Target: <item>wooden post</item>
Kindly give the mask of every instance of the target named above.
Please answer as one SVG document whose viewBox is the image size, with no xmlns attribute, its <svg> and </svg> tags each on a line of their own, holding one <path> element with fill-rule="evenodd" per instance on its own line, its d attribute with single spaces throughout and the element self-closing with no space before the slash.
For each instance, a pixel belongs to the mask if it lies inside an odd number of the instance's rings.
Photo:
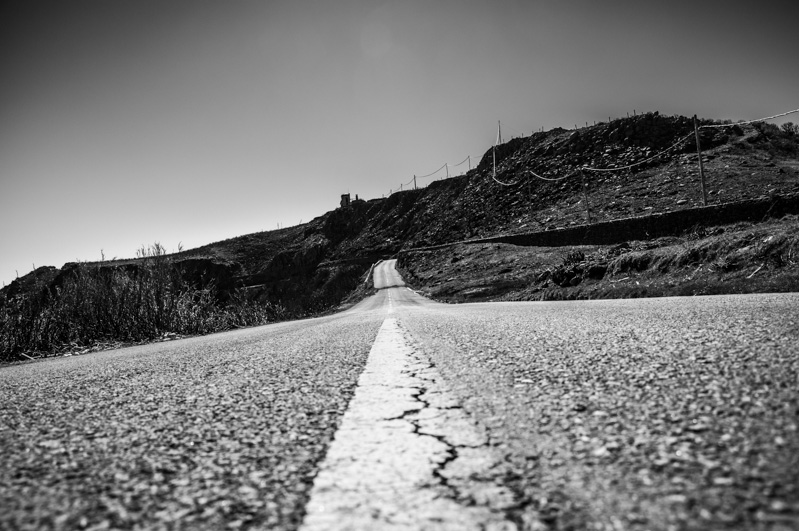
<svg viewBox="0 0 799 531">
<path fill-rule="evenodd" d="M 699 137 L 697 119 L 696 115 L 693 115 L 693 120 L 697 150 L 697 154 L 699 163 L 700 174 L 702 194 L 703 202 L 703 206 L 707 206 L 707 197 L 706 184 L 703 164 L 701 152 L 700 138 Z"/>
<path fill-rule="evenodd" d="M 585 203 L 588 222 L 589 225 L 592 224 L 591 214 L 587 191 L 587 185 L 584 174 L 583 170 L 580 170 L 581 177 Z"/>
<path fill-rule="evenodd" d="M 415 177 L 415 175 L 413 176 L 414 190 L 418 189 L 417 188 L 416 175 Z"/>
<path fill-rule="evenodd" d="M 532 176 L 528 174 L 528 196 L 529 205 L 531 205 L 531 212 L 534 212 L 530 215 L 535 222 L 534 210 L 532 210 L 533 198 L 532 182 L 533 180 Z"/>
<path fill-rule="evenodd" d="M 469 170 L 471 170 L 470 156 L 471 155 L 467 156 L 468 164 L 467 162 Z"/>
<path fill-rule="evenodd" d="M 496 164 L 495 149 L 495 145 L 492 149 L 493 169 L 493 175 L 495 179 L 496 177 Z"/>
</svg>

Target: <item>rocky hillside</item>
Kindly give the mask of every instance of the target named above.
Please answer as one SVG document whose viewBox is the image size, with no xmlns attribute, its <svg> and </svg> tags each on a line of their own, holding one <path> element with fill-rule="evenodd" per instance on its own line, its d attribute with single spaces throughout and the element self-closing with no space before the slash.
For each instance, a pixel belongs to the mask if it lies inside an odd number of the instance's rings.
<svg viewBox="0 0 799 531">
<path fill-rule="evenodd" d="M 361 280 L 374 261 L 406 249 L 494 235 L 547 230 L 592 222 L 691 208 L 703 204 L 692 119 L 650 113 L 574 130 L 557 129 L 511 140 L 487 151 L 478 166 L 463 176 L 432 182 L 426 188 L 395 193 L 388 198 L 353 202 L 349 207 L 335 209 L 305 224 L 286 229 L 245 235 L 170 256 L 190 282 L 202 287 L 214 283 L 222 300 L 237 292 L 253 300 L 282 305 L 290 316 L 310 315 L 335 307 Z M 787 125 L 782 128 L 767 123 L 725 124 L 704 120 L 700 130 L 709 204 L 799 193 L 799 128 Z M 136 259 L 87 264 L 68 263 L 62 268 L 40 268 L 0 290 L 0 305 L 32 286 L 54 286 L 81 267 L 94 266 L 136 272 Z M 585 167 L 617 170 L 610 172 L 578 171 Z"/>
</svg>

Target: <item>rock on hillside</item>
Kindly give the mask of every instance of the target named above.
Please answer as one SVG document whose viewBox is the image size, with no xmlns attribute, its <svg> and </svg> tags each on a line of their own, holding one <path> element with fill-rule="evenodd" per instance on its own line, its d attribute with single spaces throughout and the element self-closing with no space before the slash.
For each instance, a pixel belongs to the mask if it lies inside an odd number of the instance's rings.
<svg viewBox="0 0 799 531">
<path fill-rule="evenodd" d="M 692 119 L 650 113 L 574 130 L 556 129 L 513 139 L 487 151 L 476 168 L 461 176 L 433 182 L 424 188 L 395 193 L 387 198 L 353 202 L 350 206 L 336 209 L 302 225 L 280 230 L 245 235 L 170 256 L 193 282 L 203 286 L 213 281 L 223 296 L 242 288 L 251 299 L 281 303 L 294 315 L 303 315 L 334 307 L 361 281 L 372 262 L 406 249 L 499 234 L 547 230 L 591 221 L 599 221 L 689 208 L 702 203 Z M 704 120 L 701 124 L 725 126 L 700 129 L 709 204 L 799 192 L 799 136 L 795 130 L 763 123 L 727 125 Z M 0 301 L 25 288 L 25 277 L 0 291 Z M 105 267 L 136 267 L 136 259 L 90 264 Z M 79 265 L 69 264 L 61 271 L 48 269 L 47 276 L 51 280 Z M 617 170 L 610 172 L 582 171 L 585 167 Z M 496 177 L 492 166 L 496 158 Z"/>
</svg>

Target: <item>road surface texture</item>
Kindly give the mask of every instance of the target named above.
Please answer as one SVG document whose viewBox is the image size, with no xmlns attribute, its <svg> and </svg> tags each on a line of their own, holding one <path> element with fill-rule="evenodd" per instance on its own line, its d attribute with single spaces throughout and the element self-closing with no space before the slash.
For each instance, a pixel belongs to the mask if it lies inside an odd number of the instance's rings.
<svg viewBox="0 0 799 531">
<path fill-rule="evenodd" d="M 339 315 L 158 344 L 0 368 L 0 529 L 590 529 L 605 530 L 756 529 L 781 531 L 799 528 L 799 294 L 540 303 L 437 304 L 404 287 L 389 260 L 375 267 L 377 294 Z"/>
</svg>

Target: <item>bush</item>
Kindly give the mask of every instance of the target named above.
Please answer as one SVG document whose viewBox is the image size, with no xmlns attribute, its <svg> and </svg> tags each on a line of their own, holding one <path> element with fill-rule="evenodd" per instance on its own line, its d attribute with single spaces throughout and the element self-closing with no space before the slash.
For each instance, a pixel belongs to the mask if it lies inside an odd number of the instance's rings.
<svg viewBox="0 0 799 531">
<path fill-rule="evenodd" d="M 755 122 L 752 124 L 754 128 L 767 137 L 780 137 L 780 131 L 779 127 L 772 123 L 764 122 Z"/>
<path fill-rule="evenodd" d="M 585 255 L 583 251 L 576 249 L 569 251 L 564 259 L 563 264 L 566 266 L 571 265 L 578 264 L 585 261 Z"/>
<path fill-rule="evenodd" d="M 102 341 L 140 342 L 155 339 L 167 333 L 182 334 L 202 334 L 245 326 L 263 324 L 281 315 L 280 307 L 248 301 L 243 292 L 235 292 L 225 304 L 220 303 L 214 283 L 196 287 L 186 281 L 181 270 L 166 253 L 163 247 L 156 243 L 148 249 L 143 247 L 137 254 L 138 260 L 133 266 L 123 267 L 78 264 L 67 271 L 51 285 L 17 294 L 0 306 L 0 361 L 10 361 L 21 357 L 21 353 L 33 354 L 50 353 L 70 347 L 86 347 Z"/>
</svg>

